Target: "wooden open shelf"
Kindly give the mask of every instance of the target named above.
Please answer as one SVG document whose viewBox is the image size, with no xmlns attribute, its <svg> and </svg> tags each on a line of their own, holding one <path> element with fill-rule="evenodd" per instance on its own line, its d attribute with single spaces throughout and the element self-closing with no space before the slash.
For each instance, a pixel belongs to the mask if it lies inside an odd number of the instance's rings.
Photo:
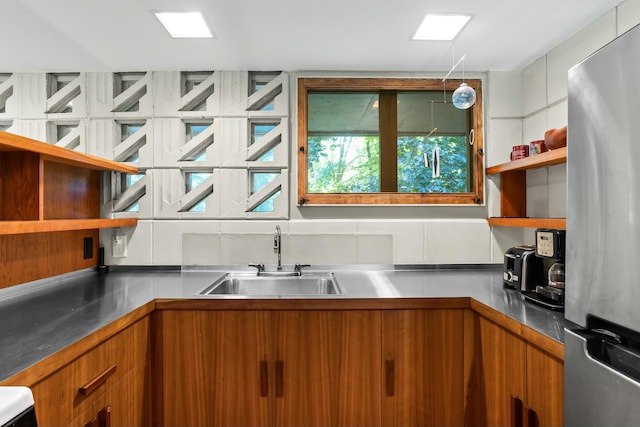
<svg viewBox="0 0 640 427">
<path fill-rule="evenodd" d="M 68 220 L 64 219 L 55 220 L 13 221 L 0 221 L 0 235 L 24 234 L 33 233 L 53 232 L 77 230 L 87 230 L 103 228 L 125 227 L 137 225 L 137 218 L 116 218 L 112 219 L 104 218 L 94 218 L 90 219 L 72 219 Z"/>
<path fill-rule="evenodd" d="M 563 147 L 558 149 L 517 160 L 493 166 L 486 169 L 486 175 L 500 174 L 500 217 L 487 218 L 489 225 L 495 226 L 534 228 L 543 228 L 566 229 L 566 218 L 528 218 L 526 214 L 526 170 L 566 163 L 567 149 Z"/>
<path fill-rule="evenodd" d="M 510 218 L 492 217 L 487 219 L 490 226 L 495 226 L 512 227 L 535 228 L 539 228 L 566 229 L 566 218 Z"/>
<path fill-rule="evenodd" d="M 86 169 L 105 171 L 117 171 L 127 173 L 134 174 L 138 171 L 136 167 L 90 155 L 85 154 L 52 145 L 29 138 L 6 132 L 0 131 L 0 151 L 38 153 L 43 161 L 62 163 Z"/>
<path fill-rule="evenodd" d="M 565 163 L 566 161 L 567 147 L 564 147 L 549 151 L 517 160 L 493 166 L 486 169 L 486 174 L 489 175 L 512 171 L 520 171 L 548 166 Z"/>
<path fill-rule="evenodd" d="M 105 171 L 113 171 L 134 174 L 138 172 L 136 167 L 80 153 L 10 133 L 0 131 L 0 235 L 9 235 L 79 230 L 88 230 L 113 227 L 134 226 L 138 223 L 136 218 L 117 219 L 100 218 L 100 174 Z"/>
</svg>

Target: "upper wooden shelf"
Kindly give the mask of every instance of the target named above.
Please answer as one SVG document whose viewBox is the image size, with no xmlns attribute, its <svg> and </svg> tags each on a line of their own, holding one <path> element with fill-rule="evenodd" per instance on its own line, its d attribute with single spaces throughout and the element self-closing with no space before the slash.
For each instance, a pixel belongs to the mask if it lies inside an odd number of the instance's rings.
<svg viewBox="0 0 640 427">
<path fill-rule="evenodd" d="M 567 148 L 563 147 L 558 149 L 497 165 L 487 168 L 486 175 L 500 174 L 500 217 L 487 218 L 490 226 L 537 228 L 543 228 L 566 229 L 566 218 L 529 218 L 526 213 L 526 183 L 527 177 L 526 170 L 566 163 L 567 155 Z"/>
<path fill-rule="evenodd" d="M 132 166 L 90 155 L 81 153 L 49 144 L 25 137 L 2 131 L 0 131 L 0 151 L 24 151 L 42 154 L 43 160 L 66 164 L 94 170 L 111 171 L 115 171 L 132 174 L 136 174 L 139 170 L 134 166 Z"/>
<path fill-rule="evenodd" d="M 94 230 L 104 228 L 134 226 L 138 223 L 136 218 L 100 218 L 101 213 L 100 196 L 101 183 L 100 174 L 104 171 L 113 171 L 134 174 L 138 172 L 137 167 L 93 156 L 84 154 L 0 130 L 0 236 L 9 235 L 56 232 L 78 230 Z"/>
<path fill-rule="evenodd" d="M 35 233 L 52 232 L 78 230 L 87 230 L 105 228 L 109 228 L 135 226 L 138 222 L 137 218 L 93 218 L 89 219 L 70 219 L 48 220 L 18 221 L 0 221 L 0 235 L 26 234 Z"/>
<path fill-rule="evenodd" d="M 486 169 L 486 174 L 489 175 L 498 174 L 504 172 L 515 171 L 519 171 L 537 168 L 549 166 L 566 162 L 567 150 L 566 146 L 557 149 L 538 154 L 521 159 L 493 166 Z"/>
</svg>

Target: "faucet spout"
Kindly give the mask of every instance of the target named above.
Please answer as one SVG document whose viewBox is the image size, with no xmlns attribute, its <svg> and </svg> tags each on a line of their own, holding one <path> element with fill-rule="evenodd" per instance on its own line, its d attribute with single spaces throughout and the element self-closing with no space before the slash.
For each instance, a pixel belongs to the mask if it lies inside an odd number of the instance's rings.
<svg viewBox="0 0 640 427">
<path fill-rule="evenodd" d="M 281 231 L 280 226 L 277 225 L 275 229 L 274 240 L 274 251 L 277 255 L 277 270 L 280 271 L 282 270 L 281 257 Z"/>
</svg>

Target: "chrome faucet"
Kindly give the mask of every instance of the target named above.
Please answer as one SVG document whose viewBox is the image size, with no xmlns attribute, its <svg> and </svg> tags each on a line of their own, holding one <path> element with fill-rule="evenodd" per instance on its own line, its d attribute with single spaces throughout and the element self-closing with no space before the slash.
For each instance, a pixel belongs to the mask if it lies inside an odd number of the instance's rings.
<svg viewBox="0 0 640 427">
<path fill-rule="evenodd" d="M 281 259 L 281 230 L 279 226 L 277 225 L 275 229 L 274 240 L 274 253 L 277 253 L 278 259 L 277 270 L 280 271 L 282 270 Z"/>
</svg>

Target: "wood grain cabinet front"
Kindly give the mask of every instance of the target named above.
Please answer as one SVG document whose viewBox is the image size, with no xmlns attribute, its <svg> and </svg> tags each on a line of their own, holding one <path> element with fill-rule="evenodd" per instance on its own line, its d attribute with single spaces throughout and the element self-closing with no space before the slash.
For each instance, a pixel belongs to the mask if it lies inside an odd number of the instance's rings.
<svg viewBox="0 0 640 427">
<path fill-rule="evenodd" d="M 380 311 L 336 310 L 300 311 L 161 311 L 162 337 L 163 412 L 161 424 L 168 426 L 337 426 L 375 426 L 380 424 Z"/>
<path fill-rule="evenodd" d="M 464 364 L 463 309 L 423 310 L 340 310 L 212 311 L 162 310 L 162 370 L 163 382 L 161 419 L 155 423 L 166 426 L 382 426 L 435 426 L 463 424 Z"/>
<path fill-rule="evenodd" d="M 382 426 L 459 426 L 463 425 L 464 367 L 464 309 L 429 309 L 427 310 L 391 310 L 382 312 L 382 352 L 384 356 L 383 377 Z"/>
<path fill-rule="evenodd" d="M 149 337 L 149 318 L 144 318 L 98 345 L 31 386 L 34 397 L 38 424 L 42 427 L 52 426 L 83 425 L 93 420 L 101 409 L 113 404 L 112 419 L 119 420 L 128 413 L 145 413 L 132 417 L 142 422 L 138 424 L 121 424 L 123 425 L 149 425 L 151 414 L 148 404 L 143 403 L 150 395 L 150 367 L 148 361 Z"/>
<path fill-rule="evenodd" d="M 465 417 L 465 426 L 484 426 L 541 427 L 548 426 L 561 427 L 563 423 L 563 361 L 523 339 L 517 335 L 480 315 L 475 315 L 475 339 L 474 354 Z"/>
</svg>

